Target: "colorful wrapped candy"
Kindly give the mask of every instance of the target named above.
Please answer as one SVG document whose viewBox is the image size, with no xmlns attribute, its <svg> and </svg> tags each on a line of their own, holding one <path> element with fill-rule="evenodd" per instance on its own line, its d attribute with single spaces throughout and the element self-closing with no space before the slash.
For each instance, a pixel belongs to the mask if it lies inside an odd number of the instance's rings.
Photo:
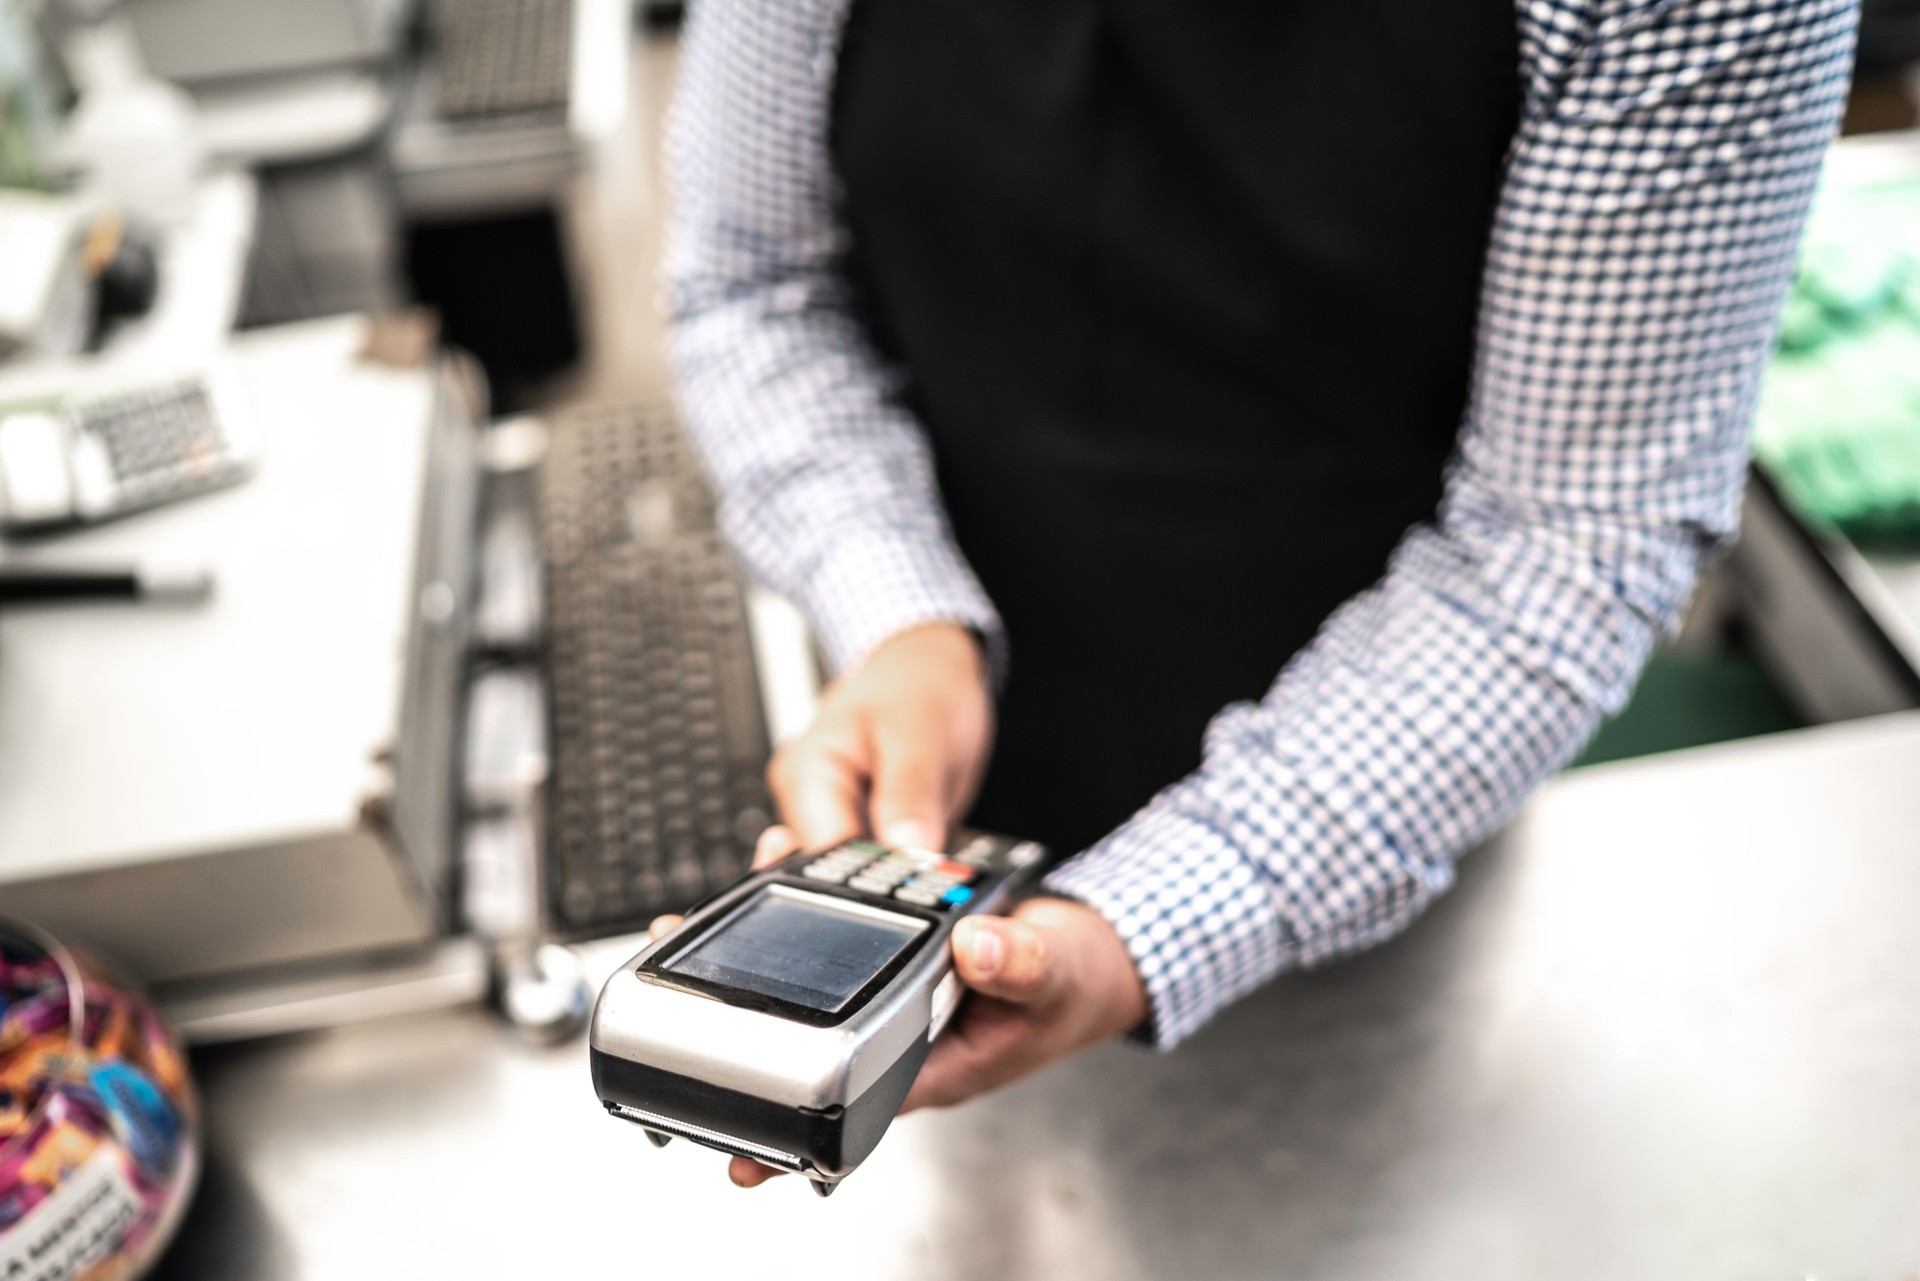
<svg viewBox="0 0 1920 1281">
<path fill-rule="evenodd" d="M 197 1174 L 196 1110 L 185 1060 L 171 1035 L 139 992 L 108 981 L 98 967 L 69 955 L 31 929 L 0 920 L 0 1277 L 47 1281 L 131 1281 L 154 1259 L 177 1223 Z"/>
</svg>

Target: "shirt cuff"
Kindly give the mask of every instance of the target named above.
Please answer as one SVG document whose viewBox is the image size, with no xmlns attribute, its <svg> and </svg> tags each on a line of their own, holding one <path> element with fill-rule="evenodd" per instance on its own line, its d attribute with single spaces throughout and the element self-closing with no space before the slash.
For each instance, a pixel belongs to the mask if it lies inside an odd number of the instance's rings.
<svg viewBox="0 0 1920 1281">
<path fill-rule="evenodd" d="M 862 531 L 837 538 L 809 577 L 804 589 L 806 609 L 830 669 L 836 673 L 854 666 L 887 639 L 919 626 L 945 621 L 967 627 L 981 639 L 995 689 L 1002 687 L 1009 661 L 1002 621 L 969 566 L 950 543 L 909 537 L 885 531 Z"/>
<path fill-rule="evenodd" d="M 1052 872 L 1045 880 L 1047 890 L 1085 903 L 1111 922 L 1130 953 L 1150 1004 L 1150 1023 L 1136 1034 L 1162 1050 L 1172 1049 L 1228 1004 L 1256 988 L 1282 968 L 1285 950 L 1279 913 L 1268 886 L 1224 832 L 1189 813 L 1156 802 L 1086 852 Z"/>
</svg>

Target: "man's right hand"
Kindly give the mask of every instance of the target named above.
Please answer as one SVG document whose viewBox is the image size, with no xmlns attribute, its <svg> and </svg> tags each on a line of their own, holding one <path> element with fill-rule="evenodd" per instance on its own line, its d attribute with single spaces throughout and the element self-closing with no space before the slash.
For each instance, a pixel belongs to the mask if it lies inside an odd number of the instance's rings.
<svg viewBox="0 0 1920 1281">
<path fill-rule="evenodd" d="M 993 706 L 982 648 L 972 631 L 940 622 L 895 635 L 825 689 L 812 726 L 775 753 L 767 775 L 784 823 L 803 848 L 821 849 L 847 839 L 870 835 L 888 845 L 942 849 L 949 825 L 966 812 L 981 781 L 993 742 Z"/>
<path fill-rule="evenodd" d="M 777 751 L 767 773 L 783 822 L 762 834 L 753 862 L 762 869 L 798 849 L 824 849 L 848 839 L 871 835 L 889 845 L 943 850 L 949 826 L 967 811 L 980 783 L 993 743 L 993 706 L 982 648 L 972 632 L 952 624 L 932 624 L 895 635 L 827 687 L 811 727 Z M 739 1186 L 754 1186 L 778 1172 L 746 1158 L 735 1157 L 729 1175 Z M 656 940 L 678 926 L 679 916 L 656 919 L 651 932 Z"/>
</svg>

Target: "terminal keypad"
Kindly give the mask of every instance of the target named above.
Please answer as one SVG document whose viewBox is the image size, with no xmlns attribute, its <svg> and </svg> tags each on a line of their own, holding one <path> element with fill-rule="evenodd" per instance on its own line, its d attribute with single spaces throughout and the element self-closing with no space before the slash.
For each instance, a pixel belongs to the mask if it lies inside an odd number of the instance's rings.
<svg viewBox="0 0 1920 1281">
<path fill-rule="evenodd" d="M 979 840 L 950 856 L 919 849 L 894 849 L 866 841 L 854 841 L 813 857 L 801 870 L 802 877 L 825 884 L 838 885 L 873 896 L 943 911 L 969 902 L 990 865 L 990 844 Z"/>
</svg>

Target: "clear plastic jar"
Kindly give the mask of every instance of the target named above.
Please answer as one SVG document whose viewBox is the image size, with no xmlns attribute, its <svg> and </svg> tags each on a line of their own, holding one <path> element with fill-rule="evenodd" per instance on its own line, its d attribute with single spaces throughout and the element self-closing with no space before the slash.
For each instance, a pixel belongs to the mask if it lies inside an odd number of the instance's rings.
<svg viewBox="0 0 1920 1281">
<path fill-rule="evenodd" d="M 137 989 L 108 975 L 103 966 L 68 951 L 34 926 L 0 917 L 0 1276 L 58 1277 L 100 1281 L 130 1281 L 146 1269 L 172 1236 L 194 1185 L 199 1165 L 198 1112 L 185 1058 L 177 1040 Z"/>
</svg>

